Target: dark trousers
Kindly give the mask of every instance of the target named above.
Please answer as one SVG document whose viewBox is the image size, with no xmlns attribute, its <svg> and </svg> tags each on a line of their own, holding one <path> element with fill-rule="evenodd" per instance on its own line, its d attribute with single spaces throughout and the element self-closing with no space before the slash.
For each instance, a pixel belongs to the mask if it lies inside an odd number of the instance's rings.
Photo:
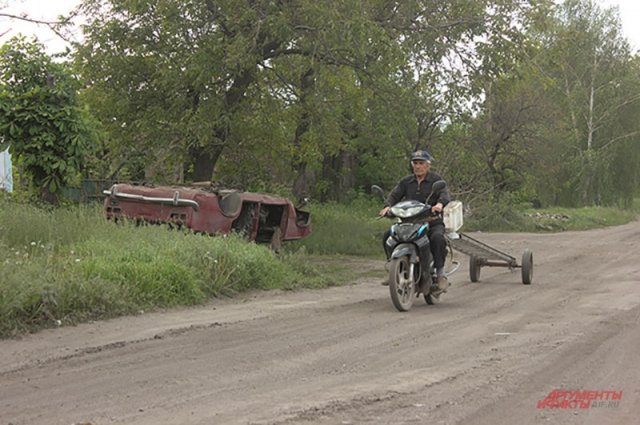
<svg viewBox="0 0 640 425">
<path fill-rule="evenodd" d="M 444 267 L 447 253 L 447 245 L 445 235 L 445 228 L 444 223 L 438 221 L 430 223 L 428 234 L 430 242 L 431 255 L 433 256 L 434 266 L 436 269 Z M 388 260 L 391 254 L 390 248 L 386 245 L 386 241 L 390 235 L 390 228 L 384 234 L 382 241 L 386 256 Z M 420 254 L 423 267 L 427 266 L 424 261 L 427 253 L 421 252 Z"/>
</svg>

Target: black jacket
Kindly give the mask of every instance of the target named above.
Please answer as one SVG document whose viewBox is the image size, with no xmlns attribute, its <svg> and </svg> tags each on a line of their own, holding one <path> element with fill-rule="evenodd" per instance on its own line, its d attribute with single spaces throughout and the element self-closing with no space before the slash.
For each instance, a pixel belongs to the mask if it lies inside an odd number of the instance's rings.
<svg viewBox="0 0 640 425">
<path fill-rule="evenodd" d="M 392 206 L 403 200 L 415 200 L 432 206 L 439 202 L 444 206 L 448 204 L 450 199 L 447 187 L 438 193 L 432 194 L 429 200 L 427 198 L 431 191 L 433 183 L 443 179 L 437 174 L 429 171 L 423 180 L 419 185 L 414 174 L 402 178 L 386 199 L 385 206 Z"/>
</svg>

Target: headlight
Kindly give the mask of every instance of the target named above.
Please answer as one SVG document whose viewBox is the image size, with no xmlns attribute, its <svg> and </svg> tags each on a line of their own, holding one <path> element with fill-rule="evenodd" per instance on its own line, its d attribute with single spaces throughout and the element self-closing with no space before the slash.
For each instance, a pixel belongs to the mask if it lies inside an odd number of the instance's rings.
<svg viewBox="0 0 640 425">
<path fill-rule="evenodd" d="M 394 229 L 396 237 L 399 241 L 407 241 L 411 239 L 418 228 L 413 224 L 400 224 L 396 226 L 395 225 Z"/>
</svg>

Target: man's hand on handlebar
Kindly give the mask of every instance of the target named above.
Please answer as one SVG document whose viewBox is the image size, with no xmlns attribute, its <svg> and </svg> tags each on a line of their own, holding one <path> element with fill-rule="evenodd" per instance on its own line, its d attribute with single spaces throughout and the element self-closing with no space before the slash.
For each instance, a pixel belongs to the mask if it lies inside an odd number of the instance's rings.
<svg viewBox="0 0 640 425">
<path fill-rule="evenodd" d="M 387 214 L 390 208 L 391 207 L 387 206 L 380 210 L 381 211 L 377 214 L 381 217 L 385 217 Z"/>
</svg>

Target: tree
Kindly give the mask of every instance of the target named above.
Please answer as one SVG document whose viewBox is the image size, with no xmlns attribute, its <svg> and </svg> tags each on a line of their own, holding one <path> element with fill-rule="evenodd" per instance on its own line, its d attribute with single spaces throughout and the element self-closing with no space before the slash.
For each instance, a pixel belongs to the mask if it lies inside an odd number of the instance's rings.
<svg viewBox="0 0 640 425">
<path fill-rule="evenodd" d="M 45 53 L 42 45 L 17 37 L 0 47 L 0 133 L 1 149 L 8 145 L 11 153 L 18 161 L 26 174 L 30 176 L 42 200 L 56 205 L 61 187 L 72 182 L 80 172 L 84 157 L 90 145 L 90 133 L 77 99 L 78 84 L 65 64 L 55 63 Z"/>
<path fill-rule="evenodd" d="M 451 128 L 459 133 L 465 153 L 454 159 L 456 178 L 485 199 L 509 199 L 530 200 L 535 197 L 546 204 L 581 205 L 623 203 L 628 205 L 637 189 L 639 179 L 638 146 L 639 126 L 636 118 L 640 104 L 640 75 L 637 71 L 637 60 L 630 56 L 627 42 L 621 37 L 619 19 L 613 9 L 600 10 L 591 0 L 568 0 L 556 7 L 548 18 L 539 20 L 516 38 L 519 42 L 514 49 L 488 50 L 480 57 L 485 59 L 474 78 L 476 89 L 482 89 L 481 102 L 466 127 Z M 472 171 L 464 176 L 458 170 L 467 167 Z M 459 151 L 449 142 L 450 151 Z"/>
<path fill-rule="evenodd" d="M 265 69 L 274 57 L 292 53 L 294 49 L 288 43 L 293 29 L 286 21 L 295 11 L 279 2 L 261 1 L 242 2 L 227 1 L 178 2 L 162 0 L 150 0 L 132 3 L 126 2 L 85 0 L 83 7 L 89 20 L 85 33 L 85 42 L 78 49 L 77 64 L 90 85 L 92 106 L 115 139 L 114 149 L 121 158 L 129 157 L 132 151 L 139 155 L 150 155 L 161 162 L 167 158 L 186 163 L 186 173 L 192 180 L 211 180 L 215 166 L 223 151 L 234 143 L 231 130 L 247 100 L 246 94 L 259 79 L 261 68 Z"/>
<path fill-rule="evenodd" d="M 225 179 L 233 183 L 259 185 L 274 175 L 299 196 L 311 194 L 322 199 L 337 198 L 354 188 L 395 181 L 406 169 L 406 156 L 417 147 L 436 147 L 442 127 L 467 108 L 468 100 L 481 95 L 484 87 L 471 79 L 490 63 L 504 62 L 517 51 L 521 30 L 547 0 L 507 1 L 368 0 L 275 2 L 270 0 L 177 2 L 166 0 L 143 0 L 135 2 L 84 0 L 81 8 L 87 19 L 84 44 L 77 46 L 76 64 L 87 82 L 86 99 L 107 130 L 113 169 L 141 157 L 137 177 L 174 180 L 180 166 L 189 180 Z"/>
<path fill-rule="evenodd" d="M 570 131 L 570 137 L 564 141 L 566 145 L 558 150 L 564 163 L 563 174 L 559 180 L 563 182 L 562 198 L 575 205 L 609 204 L 621 199 L 628 199 L 629 193 L 627 185 L 614 184 L 614 175 L 620 180 L 620 168 L 630 170 L 625 179 L 637 182 L 637 161 L 636 151 L 640 137 L 640 128 L 635 114 L 640 106 L 640 78 L 634 65 L 628 42 L 622 37 L 619 17 L 615 9 L 601 9 L 593 0 L 566 0 L 558 9 L 553 26 L 547 35 L 545 51 L 547 77 L 554 83 L 548 85 L 547 93 L 560 104 L 565 112 L 563 116 Z M 621 148 L 626 154 L 620 155 Z"/>
</svg>

